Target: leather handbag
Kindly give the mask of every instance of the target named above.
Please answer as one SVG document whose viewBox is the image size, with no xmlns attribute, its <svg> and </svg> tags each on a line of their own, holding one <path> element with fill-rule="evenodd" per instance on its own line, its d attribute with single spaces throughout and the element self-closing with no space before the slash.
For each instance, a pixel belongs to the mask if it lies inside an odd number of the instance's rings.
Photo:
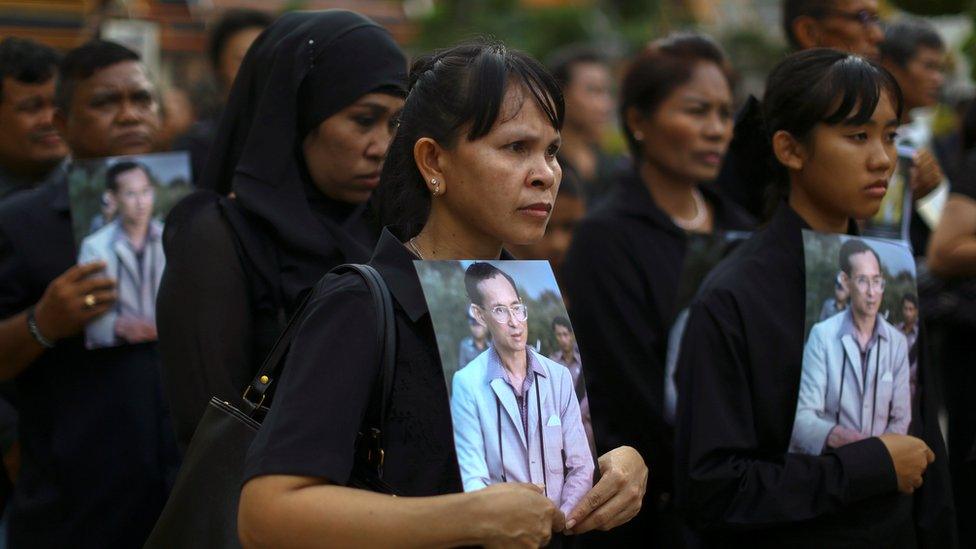
<svg viewBox="0 0 976 549">
<path fill-rule="evenodd" d="M 241 409 L 217 398 L 212 398 L 191 440 L 173 489 L 163 510 L 144 547 L 148 549 L 195 548 L 240 548 L 237 530 L 238 503 L 242 484 L 245 456 L 270 406 L 275 382 L 280 375 L 287 353 L 309 302 L 331 277 L 327 274 L 302 300 L 252 381 L 244 391 L 245 407 Z M 367 282 L 379 320 L 376 344 L 382 351 L 381 367 L 374 385 L 364 422 L 357 437 L 353 470 L 348 486 L 394 495 L 392 488 L 383 481 L 383 427 L 394 375 L 396 338 L 392 299 L 380 274 L 368 265 L 347 264 L 338 267 L 329 274 L 356 272 Z"/>
</svg>

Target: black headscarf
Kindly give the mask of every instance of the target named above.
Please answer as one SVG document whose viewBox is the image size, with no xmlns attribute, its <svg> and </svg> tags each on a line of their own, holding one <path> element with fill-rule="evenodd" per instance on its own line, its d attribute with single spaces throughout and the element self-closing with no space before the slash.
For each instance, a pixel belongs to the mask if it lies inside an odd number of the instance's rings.
<svg viewBox="0 0 976 549">
<path fill-rule="evenodd" d="M 283 15 L 260 35 L 244 58 L 222 116 L 208 162 L 199 186 L 225 194 L 233 190 L 236 204 L 272 238 L 277 257 L 253 257 L 260 272 L 277 271 L 284 298 L 288 303 L 338 261 L 366 261 L 370 251 L 350 237 L 330 213 L 342 205 L 316 194 L 301 153 L 301 143 L 308 131 L 365 95 L 374 91 L 406 96 L 406 58 L 387 30 L 365 17 L 342 9 L 316 12 L 293 12 Z M 245 234 L 241 239 L 250 247 Z"/>
</svg>

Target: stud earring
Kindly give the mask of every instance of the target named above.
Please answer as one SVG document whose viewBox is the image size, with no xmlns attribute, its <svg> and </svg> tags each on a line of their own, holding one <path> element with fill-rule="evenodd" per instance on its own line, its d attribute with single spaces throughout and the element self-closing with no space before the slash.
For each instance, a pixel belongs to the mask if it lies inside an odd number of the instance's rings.
<svg viewBox="0 0 976 549">
<path fill-rule="evenodd" d="M 432 178 L 430 181 L 434 188 L 432 192 L 433 195 L 437 196 L 439 193 L 439 183 L 436 178 Z"/>
<path fill-rule="evenodd" d="M 633 134 L 635 140 L 639 141 L 643 141 L 644 137 L 643 133 L 640 131 L 635 131 Z"/>
</svg>

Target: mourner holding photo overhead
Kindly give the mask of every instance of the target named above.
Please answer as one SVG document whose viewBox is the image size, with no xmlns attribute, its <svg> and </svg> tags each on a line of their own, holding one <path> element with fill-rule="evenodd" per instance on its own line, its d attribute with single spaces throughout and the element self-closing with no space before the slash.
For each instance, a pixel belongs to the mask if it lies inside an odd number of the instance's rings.
<svg viewBox="0 0 976 549">
<path fill-rule="evenodd" d="M 805 318 L 820 311 L 807 313 L 803 229 L 829 233 L 857 233 L 855 221 L 876 213 L 896 163 L 895 141 L 902 107 L 900 90 L 891 75 L 869 60 L 835 50 L 813 49 L 791 55 L 774 68 L 768 79 L 757 128 L 765 129 L 752 136 L 771 158 L 769 179 L 784 196 L 771 221 L 712 272 L 691 307 L 677 367 L 676 490 L 679 505 L 702 532 L 707 544 L 792 547 L 955 547 L 955 521 L 944 445 L 939 429 L 933 383 L 924 368 L 919 372 L 919 399 L 907 434 L 885 433 L 811 455 L 789 451 L 801 382 Z M 867 279 L 866 292 L 874 291 L 875 280 Z"/>
<path fill-rule="evenodd" d="M 385 482 L 403 498 L 344 486 L 351 478 L 356 437 L 380 366 L 380 350 L 375 346 L 379 312 L 359 276 L 341 275 L 326 282 L 312 298 L 290 351 L 269 413 L 248 453 L 238 524 L 244 544 L 310 546 L 325 539 L 338 546 L 545 545 L 555 532 L 612 528 L 632 518 L 639 509 L 647 472 L 639 455 L 632 448 L 618 448 L 600 457 L 601 479 L 566 517 L 535 484 L 503 483 L 464 494 L 454 444 L 449 402 L 433 327 L 413 260 L 511 258 L 502 249 L 502 242 L 526 243 L 542 238 L 561 175 L 555 158 L 564 109 L 557 85 L 536 60 L 500 45 L 480 43 L 453 47 L 418 59 L 411 70 L 411 85 L 376 197 L 380 219 L 387 226 L 369 263 L 379 271 L 395 302 L 396 365 L 385 425 Z"/>
<path fill-rule="evenodd" d="M 543 486 L 543 492 L 568 516 L 593 484 L 593 460 L 583 423 L 571 372 L 565 367 L 542 356 L 528 345 L 528 309 L 520 297 L 514 280 L 502 270 L 486 262 L 475 262 L 465 270 L 465 285 L 471 304 L 471 313 L 492 335 L 492 347 L 454 375 L 451 410 L 458 461 L 465 491 L 477 490 L 498 482 L 525 482 Z"/>
<path fill-rule="evenodd" d="M 885 281 L 880 256 L 870 245 L 859 239 L 849 239 L 841 246 L 839 255 L 843 284 L 850 289 L 850 305 L 843 314 L 837 314 L 814 325 L 804 349 L 798 404 L 790 449 L 795 452 L 817 455 L 828 449 L 887 433 L 907 434 L 911 417 L 910 364 L 906 337 L 879 313 L 885 290 Z"/>
</svg>

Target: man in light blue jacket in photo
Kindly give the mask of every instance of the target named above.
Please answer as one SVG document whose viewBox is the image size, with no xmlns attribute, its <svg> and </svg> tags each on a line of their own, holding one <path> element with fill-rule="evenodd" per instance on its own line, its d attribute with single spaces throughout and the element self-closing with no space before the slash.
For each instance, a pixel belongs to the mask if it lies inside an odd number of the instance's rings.
<svg viewBox="0 0 976 549">
<path fill-rule="evenodd" d="M 885 282 L 879 257 L 875 251 L 859 239 L 850 239 L 842 245 L 840 252 L 841 279 L 850 292 L 850 304 L 847 309 L 813 326 L 804 350 L 800 389 L 790 448 L 791 452 L 819 455 L 828 448 L 835 448 L 866 438 L 888 433 L 907 434 L 911 418 L 911 397 L 908 347 L 905 336 L 879 313 L 884 294 Z"/>
<path fill-rule="evenodd" d="M 593 485 L 594 462 L 580 414 L 580 408 L 569 369 L 543 356 L 527 345 L 527 310 L 518 294 L 514 280 L 501 270 L 488 263 L 478 262 L 469 266 L 465 275 L 465 285 L 471 301 L 471 313 L 492 335 L 492 346 L 454 375 L 451 407 L 458 461 L 465 491 L 477 490 L 498 482 L 525 482 L 539 485 L 564 514 L 568 514 Z"/>
</svg>

